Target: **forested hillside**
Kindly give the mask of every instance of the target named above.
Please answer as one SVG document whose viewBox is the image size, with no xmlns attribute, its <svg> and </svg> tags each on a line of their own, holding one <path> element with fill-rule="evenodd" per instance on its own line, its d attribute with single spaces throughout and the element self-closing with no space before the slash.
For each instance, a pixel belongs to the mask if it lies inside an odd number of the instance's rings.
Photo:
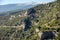
<svg viewBox="0 0 60 40">
<path fill-rule="evenodd" d="M 40 4 L 34 7 L 29 9 L 16 12 L 11 12 L 13 13 L 7 12 L 11 14 L 6 15 L 2 16 L 4 15 L 0 16 L 0 32 L 1 30 L 0 35 L 0 39 L 3 40 L 51 40 L 49 39 L 54 40 L 60 40 L 60 0 L 58 0 L 56 1 L 44 4 Z"/>
</svg>

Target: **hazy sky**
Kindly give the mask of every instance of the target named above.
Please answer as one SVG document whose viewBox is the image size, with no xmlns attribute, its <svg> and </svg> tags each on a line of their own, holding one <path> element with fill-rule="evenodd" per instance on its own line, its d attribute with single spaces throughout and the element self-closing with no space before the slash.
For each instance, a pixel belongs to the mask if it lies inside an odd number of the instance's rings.
<svg viewBox="0 0 60 40">
<path fill-rule="evenodd" d="M 33 2 L 40 3 L 51 2 L 55 0 L 0 0 L 0 5 L 11 4 L 22 3 L 26 3 Z"/>
</svg>

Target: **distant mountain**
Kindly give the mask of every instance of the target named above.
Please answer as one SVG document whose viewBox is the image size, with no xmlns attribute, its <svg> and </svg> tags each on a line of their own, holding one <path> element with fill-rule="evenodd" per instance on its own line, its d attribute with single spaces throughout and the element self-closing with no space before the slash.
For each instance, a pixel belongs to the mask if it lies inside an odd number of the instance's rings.
<svg viewBox="0 0 60 40">
<path fill-rule="evenodd" d="M 18 10 L 18 9 L 22 10 L 30 8 L 35 6 L 37 4 L 33 3 L 35 4 L 31 3 L 28 3 L 30 4 L 22 3 L 24 4 L 12 4 L 4 5 L 0 5 L 0 12 L 5 12 L 13 10 Z"/>
</svg>

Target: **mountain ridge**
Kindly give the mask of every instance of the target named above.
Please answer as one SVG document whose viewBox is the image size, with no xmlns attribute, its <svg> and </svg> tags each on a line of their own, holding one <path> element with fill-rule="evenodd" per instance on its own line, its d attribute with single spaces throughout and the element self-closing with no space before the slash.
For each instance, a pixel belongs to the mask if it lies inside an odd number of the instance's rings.
<svg viewBox="0 0 60 40">
<path fill-rule="evenodd" d="M 18 9 L 22 10 L 30 8 L 36 6 L 36 4 L 33 5 L 32 3 L 30 4 L 12 4 L 4 5 L 0 5 L 0 12 L 5 12 L 14 10 L 18 10 Z"/>
</svg>

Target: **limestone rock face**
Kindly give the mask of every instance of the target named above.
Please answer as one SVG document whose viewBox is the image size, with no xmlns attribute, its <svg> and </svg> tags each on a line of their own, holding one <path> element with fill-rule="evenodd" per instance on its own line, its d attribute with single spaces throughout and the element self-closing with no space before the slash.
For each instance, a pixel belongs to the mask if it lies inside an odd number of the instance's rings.
<svg viewBox="0 0 60 40">
<path fill-rule="evenodd" d="M 34 30 L 37 32 L 39 32 L 39 29 L 37 28 Z"/>
<path fill-rule="evenodd" d="M 41 37 L 43 33 L 41 32 L 39 32 L 38 35 L 41 40 Z"/>
<path fill-rule="evenodd" d="M 56 16 L 60 18 L 60 13 L 59 11 L 56 15 Z"/>
</svg>

